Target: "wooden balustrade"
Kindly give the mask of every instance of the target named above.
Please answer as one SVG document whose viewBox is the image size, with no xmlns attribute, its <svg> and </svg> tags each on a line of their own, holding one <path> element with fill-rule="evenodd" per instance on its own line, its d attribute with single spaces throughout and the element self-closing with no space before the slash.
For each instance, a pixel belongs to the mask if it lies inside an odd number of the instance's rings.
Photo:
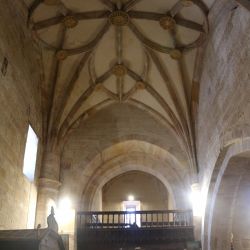
<svg viewBox="0 0 250 250">
<path fill-rule="evenodd" d="M 191 210 L 156 210 L 152 211 L 135 211 L 131 212 L 115 211 L 89 212 L 77 212 L 77 225 L 78 229 L 89 229 L 122 228 L 155 228 L 178 227 L 193 227 L 193 222 L 192 220 L 193 216 Z"/>
<path fill-rule="evenodd" d="M 185 249 L 188 243 L 194 241 L 194 234 L 192 217 L 193 217 L 191 209 L 183 211 L 179 210 L 158 210 L 154 211 L 146 211 L 124 212 L 117 211 L 89 212 L 77 212 L 77 244 L 79 250 L 97 250 L 101 248 L 105 250 L 130 249 L 134 249 L 139 246 L 145 249 L 151 249 L 151 246 L 158 247 L 155 249 Z"/>
</svg>

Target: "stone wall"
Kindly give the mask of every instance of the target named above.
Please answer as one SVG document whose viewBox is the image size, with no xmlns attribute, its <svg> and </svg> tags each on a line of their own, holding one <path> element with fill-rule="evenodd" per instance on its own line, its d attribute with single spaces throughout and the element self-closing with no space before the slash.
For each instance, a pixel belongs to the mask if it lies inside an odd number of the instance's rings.
<svg viewBox="0 0 250 250">
<path fill-rule="evenodd" d="M 161 123 L 148 113 L 132 105 L 126 104 L 118 104 L 116 103 L 99 111 L 93 115 L 89 117 L 86 121 L 82 121 L 78 127 L 71 131 L 65 144 L 63 156 L 63 164 L 70 164 L 71 166 L 86 165 L 99 153 L 116 143 L 132 139 L 142 140 L 159 146 L 164 149 L 174 154 L 176 158 L 186 166 L 187 164 L 185 154 L 180 148 L 180 145 L 170 129 Z"/>
<path fill-rule="evenodd" d="M 139 169 L 146 172 L 153 171 L 160 175 L 172 185 L 172 189 L 179 194 L 184 190 L 188 182 L 188 169 L 184 154 L 180 149 L 177 141 L 167 128 L 159 123 L 151 116 L 144 111 L 127 104 L 116 104 L 99 111 L 87 120 L 82 122 L 78 127 L 74 129 L 66 142 L 62 155 L 61 168 L 61 195 L 69 195 L 77 206 L 83 203 L 82 198 L 84 190 L 89 193 L 90 189 L 99 188 L 100 182 L 104 185 L 103 181 L 108 181 L 113 173 L 121 174 L 124 169 L 136 170 Z M 183 200 L 183 195 L 178 195 L 178 197 L 173 197 L 178 201 L 176 205 L 185 203 Z M 113 168 L 112 173 L 108 172 Z M 186 208 L 181 206 L 177 208 Z M 86 206 L 90 204 L 83 204 Z"/>
<path fill-rule="evenodd" d="M 227 154 L 227 150 L 231 145 L 238 144 L 243 152 L 243 143 L 250 135 L 250 75 L 249 71 L 250 59 L 250 16 L 249 11 L 242 7 L 237 5 L 236 1 L 230 0 L 216 0 L 210 12 L 209 18 L 210 26 L 210 33 L 205 50 L 200 86 L 198 117 L 196 125 L 198 161 L 200 170 L 199 175 L 202 184 L 203 194 L 206 196 L 210 183 L 218 181 L 211 178 L 215 165 L 219 169 L 220 161 L 223 162 L 223 153 Z"/>
<path fill-rule="evenodd" d="M 250 186 L 249 181 L 250 177 L 249 160 L 249 156 L 245 155 L 242 157 L 232 157 L 222 178 L 216 198 L 212 220 L 212 229 L 210 243 L 211 249 L 218 250 L 230 249 L 230 246 L 233 242 L 234 249 L 250 249 L 250 241 L 249 239 L 250 235 L 249 231 L 250 221 L 248 214 L 249 214 L 249 208 Z"/>
<path fill-rule="evenodd" d="M 3 70 L 0 73 L 0 113 L 1 115 L 0 128 L 0 229 L 9 229 L 30 227 L 34 226 L 34 221 L 36 198 L 36 184 L 29 182 L 22 172 L 25 145 L 28 128 L 29 122 L 41 140 L 42 132 L 41 123 L 41 93 L 40 89 L 41 85 L 41 81 L 39 63 L 39 58 L 36 47 L 33 44 L 31 35 L 26 25 L 27 19 L 27 9 L 23 2 L 18 0 L 11 1 L 5 0 L 0 0 L 0 66 Z M 41 146 L 38 151 L 38 161 L 36 175 L 39 175 L 39 166 L 41 151 Z M 4 69 L 2 65 L 4 61 L 8 60 L 8 66 Z"/>
<path fill-rule="evenodd" d="M 201 80 L 198 116 L 197 123 L 197 147 L 200 172 L 200 176 L 208 176 L 212 169 L 221 149 L 227 145 L 250 135 L 250 101 L 249 97 L 250 91 L 250 75 L 249 71 L 250 57 L 250 36 L 249 32 L 250 26 L 250 16 L 248 11 L 242 7 L 237 7 L 235 1 L 219 0 L 215 2 L 210 14 L 210 34 L 206 48 L 205 58 L 203 64 L 203 70 Z"/>
<path fill-rule="evenodd" d="M 102 198 L 103 200 L 103 204 L 102 208 L 106 211 L 120 211 L 122 208 L 122 202 L 128 200 L 128 195 L 133 195 L 135 200 L 140 201 L 141 205 L 141 210 L 164 210 L 168 209 L 168 193 L 165 186 L 155 177 L 142 172 L 136 171 L 131 171 L 117 177 L 105 184 L 102 190 L 103 192 Z"/>
</svg>

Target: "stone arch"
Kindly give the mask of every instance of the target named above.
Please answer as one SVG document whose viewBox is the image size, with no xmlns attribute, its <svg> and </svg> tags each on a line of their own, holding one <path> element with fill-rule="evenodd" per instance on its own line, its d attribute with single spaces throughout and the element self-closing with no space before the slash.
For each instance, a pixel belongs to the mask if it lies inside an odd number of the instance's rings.
<svg viewBox="0 0 250 250">
<path fill-rule="evenodd" d="M 219 157 L 218 157 L 214 168 L 211 174 L 210 179 L 206 204 L 205 214 L 203 222 L 203 235 L 202 239 L 203 243 L 203 248 L 206 250 L 215 250 L 211 248 L 212 226 L 213 218 L 216 200 L 220 187 L 222 183 L 222 179 L 227 170 L 232 164 L 232 160 L 238 157 L 242 154 L 246 152 L 250 151 L 250 137 L 246 138 L 236 139 L 231 143 L 233 144 L 228 144 L 224 149 L 220 151 Z M 234 173 L 237 174 L 237 168 Z"/>
<path fill-rule="evenodd" d="M 189 173 L 187 167 L 179 162 L 172 154 L 158 146 L 144 141 L 136 140 L 126 140 L 108 147 L 89 160 L 86 165 L 78 168 L 66 170 L 65 176 L 62 182 L 61 194 L 66 193 L 71 193 L 75 198 L 77 210 L 82 209 L 90 209 L 97 190 L 101 188 L 109 179 L 129 170 L 140 170 L 153 175 L 162 181 L 175 199 L 175 204 L 177 208 L 189 208 L 186 197 L 186 191 L 190 183 L 187 177 Z M 71 178 L 69 178 L 69 171 L 72 173 Z M 82 206 L 83 200 L 86 205 L 85 207 Z M 77 183 L 74 179 L 77 178 Z"/>
<path fill-rule="evenodd" d="M 93 208 L 93 204 L 95 204 L 96 195 L 102 188 L 105 184 L 115 177 L 127 172 L 132 171 L 139 171 L 147 173 L 152 175 L 161 181 L 164 185 L 168 191 L 172 199 L 175 208 L 186 208 L 186 194 L 184 190 L 186 190 L 187 186 L 175 172 L 170 168 L 166 170 L 162 169 L 167 166 L 161 166 L 161 162 L 154 158 L 141 153 L 135 152 L 137 153 L 133 153 L 117 156 L 119 157 L 114 158 L 102 165 L 99 171 L 95 172 L 90 179 L 85 190 L 84 189 L 83 196 L 84 198 L 82 204 L 88 205 L 81 208 L 89 210 Z"/>
<path fill-rule="evenodd" d="M 187 162 L 188 159 L 186 153 L 177 137 L 173 133 L 170 129 L 160 122 L 147 112 L 132 105 L 124 104 L 120 104 L 119 106 L 111 105 L 101 110 L 99 110 L 93 115 L 86 120 L 81 122 L 77 127 L 73 129 L 65 141 L 65 142 L 62 154 L 62 160 L 67 162 L 71 161 L 72 165 L 82 164 L 83 155 L 89 160 L 83 165 L 87 165 L 96 155 L 115 144 L 129 140 L 133 140 L 144 141 L 158 146 L 164 149 L 176 157 L 181 162 Z M 77 153 L 72 160 L 71 154 L 72 148 Z M 77 159 L 79 154 L 79 160 Z"/>
</svg>

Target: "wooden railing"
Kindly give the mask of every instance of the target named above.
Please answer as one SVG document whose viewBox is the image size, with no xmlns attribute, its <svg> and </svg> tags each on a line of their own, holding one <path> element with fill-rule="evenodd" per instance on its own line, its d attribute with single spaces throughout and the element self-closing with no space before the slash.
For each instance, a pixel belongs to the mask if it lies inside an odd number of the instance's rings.
<svg viewBox="0 0 250 250">
<path fill-rule="evenodd" d="M 84 212 L 77 212 L 77 225 L 78 229 L 100 229 L 123 228 L 157 228 L 180 227 L 193 227 L 193 216 L 191 210 L 156 210 L 154 211 L 146 211 L 124 212 L 120 211 Z"/>
</svg>

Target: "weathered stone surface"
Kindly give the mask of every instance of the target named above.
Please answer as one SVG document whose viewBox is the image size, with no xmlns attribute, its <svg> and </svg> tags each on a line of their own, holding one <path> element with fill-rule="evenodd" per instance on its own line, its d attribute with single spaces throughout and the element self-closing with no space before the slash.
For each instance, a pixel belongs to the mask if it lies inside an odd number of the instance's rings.
<svg viewBox="0 0 250 250">
<path fill-rule="evenodd" d="M 0 229 L 26 228 L 28 226 L 34 226 L 34 215 L 32 215 L 33 219 L 29 222 L 29 214 L 35 214 L 36 192 L 36 185 L 30 183 L 22 172 L 25 144 L 29 122 L 40 138 L 42 129 L 41 124 L 41 84 L 39 59 L 36 46 L 33 44 L 31 34 L 26 25 L 27 10 L 22 1 L 15 1 L 11 6 L 7 0 L 2 0 L 0 4 L 0 65 L 6 57 L 9 62 L 5 76 L 0 71 L 0 112 L 1 116 L 0 127 L 0 199 Z M 39 164 L 40 160 L 38 156 L 36 176 L 39 175 Z M 39 156 L 41 151 L 41 146 L 37 155 Z"/>
<path fill-rule="evenodd" d="M 122 202 L 128 200 L 128 196 L 132 194 L 136 201 L 141 201 L 141 210 L 164 210 L 169 209 L 168 198 L 168 194 L 165 186 L 158 179 L 151 175 L 142 172 L 136 171 L 131 171 L 119 176 L 118 176 L 106 183 L 102 190 L 102 209 L 105 211 L 118 211 L 122 209 Z"/>
<path fill-rule="evenodd" d="M 249 110 L 250 76 L 248 68 L 250 61 L 250 46 L 249 23 L 250 17 L 248 11 L 241 7 L 234 9 L 235 5 L 235 1 L 218 1 L 212 10 L 210 16 L 211 33 L 207 44 L 206 53 L 203 64 L 203 71 L 201 79 L 200 101 L 198 113 L 197 132 L 197 144 L 199 163 L 202 172 L 211 170 L 215 160 L 221 148 L 237 139 L 249 136 L 249 127 L 250 121 Z"/>
<path fill-rule="evenodd" d="M 249 232 L 250 222 L 248 214 L 249 208 L 249 198 L 250 192 L 249 183 L 250 177 L 249 166 L 248 168 L 250 158 L 244 157 L 233 157 L 229 162 L 221 181 L 214 203 L 213 214 L 211 224 L 211 231 L 210 246 L 212 250 L 226 249 L 230 249 L 230 244 L 233 243 L 235 249 L 249 249 L 247 242 L 250 236 Z"/>
<path fill-rule="evenodd" d="M 249 13 L 245 8 L 238 6 L 235 1 L 231 1 L 217 0 L 210 12 L 210 35 L 207 44 L 203 63 L 203 67 L 201 79 L 199 107 L 198 112 L 198 117 L 196 129 L 197 133 L 197 147 L 198 159 L 200 170 L 200 179 L 203 185 L 204 195 L 208 190 L 218 190 L 217 186 L 220 182 L 227 164 L 231 157 L 238 152 L 243 152 L 247 147 L 244 141 L 250 136 L 250 116 L 249 112 L 250 108 L 249 96 L 250 92 L 250 76 L 249 72 L 250 58 L 250 17 Z M 228 249 L 228 241 L 230 236 L 219 229 L 217 231 L 218 241 L 215 245 L 208 246 L 206 238 L 210 236 L 206 234 L 206 229 L 210 225 L 205 219 L 205 242 L 204 249 Z M 214 201 L 212 196 L 216 197 L 216 193 L 209 193 L 209 198 L 207 206 L 207 213 L 212 214 L 211 207 Z M 224 207 L 218 207 L 217 210 L 221 215 L 229 205 L 224 205 Z M 230 195 L 229 186 L 224 193 Z M 229 184 L 234 182 L 228 180 Z M 226 218 L 225 221 L 229 222 Z"/>
<path fill-rule="evenodd" d="M 83 204 L 82 196 L 84 189 L 91 185 L 92 189 L 87 192 L 86 197 L 96 188 L 100 188 L 99 184 L 109 180 L 113 173 L 121 174 L 124 169 L 136 170 L 151 169 L 151 171 L 158 172 L 159 176 L 165 176 L 164 178 L 174 185 L 173 189 L 175 189 L 178 194 L 182 193 L 181 189 L 185 190 L 184 186 L 188 185 L 188 178 L 184 180 L 188 175 L 186 165 L 183 154 L 179 149 L 178 144 L 174 139 L 167 129 L 146 113 L 130 105 L 120 104 L 122 105 L 113 105 L 97 113 L 88 120 L 81 123 L 79 127 L 74 130 L 70 136 L 64 148 L 62 160 L 61 181 L 62 183 L 61 192 L 65 194 L 70 194 L 72 198 L 75 202 L 81 202 L 80 206 L 88 207 L 91 204 Z M 181 195 L 177 196 L 178 204 L 185 204 Z M 178 187 L 177 183 L 181 184 Z"/>
<path fill-rule="evenodd" d="M 42 95 L 47 108 L 53 101 L 50 92 L 52 84 L 50 72 L 52 62 L 48 59 L 53 56 L 53 52 L 44 53 L 45 71 L 41 67 L 39 54 L 40 48 L 34 43 L 31 33 L 27 27 L 27 7 L 20 1 L 1 0 L 0 5 L 0 106 L 1 121 L 0 128 L 0 229 L 25 228 L 34 224 L 34 214 L 36 210 L 38 223 L 45 224 L 47 205 L 51 202 L 56 203 L 58 194 L 62 197 L 69 195 L 76 209 L 102 208 L 102 187 L 118 175 L 131 171 L 143 171 L 154 176 L 160 180 L 173 198 L 174 208 L 189 208 L 188 194 L 192 178 L 184 148 L 189 146 L 180 143 L 177 136 L 166 125 L 166 120 L 154 113 L 154 117 L 142 104 L 146 102 L 169 119 L 162 106 L 145 93 L 150 84 L 138 87 L 143 88 L 132 97 L 143 102 L 139 106 L 117 102 L 98 111 L 94 104 L 103 98 L 102 90 L 98 95 L 91 95 L 72 117 L 73 120 L 86 111 L 84 118 L 73 126 L 66 137 L 54 147 L 62 149 L 55 152 L 45 149 L 43 155 L 44 165 L 40 175 L 41 155 L 44 146 L 40 145 L 36 176 L 40 178 L 40 193 L 38 205 L 36 209 L 37 181 L 32 184 L 21 174 L 28 123 L 32 125 L 41 140 L 44 138 L 42 122 L 47 123 L 47 117 L 42 115 Z M 250 149 L 250 75 L 249 71 L 250 59 L 250 16 L 247 10 L 232 0 L 216 0 L 209 15 L 210 31 L 205 49 L 200 82 L 199 105 L 196 123 L 196 144 L 199 169 L 199 181 L 203 188 L 203 193 L 208 195 L 206 214 L 204 220 L 204 249 L 219 250 L 229 249 L 232 232 L 236 249 L 249 249 L 249 223 L 247 212 L 250 206 L 245 202 L 249 199 L 249 168 L 243 173 L 242 168 L 249 164 L 248 160 L 244 163 L 236 156 Z M 66 97 L 63 92 L 72 72 L 74 59 L 79 58 L 69 55 L 65 60 L 58 63 L 72 62 L 68 65 L 60 66 L 61 73 L 55 91 L 54 101 L 56 105 L 51 114 L 56 117 L 61 102 L 56 102 Z M 65 107 L 60 121 L 56 121 L 58 126 L 68 114 L 75 101 L 89 85 L 90 81 L 88 71 L 92 71 L 90 62 L 89 68 L 85 67 Z M 171 98 L 161 77 L 153 64 L 149 68 L 150 73 L 148 79 L 153 80 L 151 85 L 158 85 L 157 90 L 164 100 Z M 178 76 L 177 67 L 183 61 L 176 62 L 165 56 L 161 58 L 165 66 L 171 66 L 170 78 L 176 79 L 174 83 L 182 97 L 184 89 Z M 132 52 L 131 62 L 140 61 L 135 67 L 138 72 L 143 69 L 139 66 L 144 60 L 136 45 Z M 102 74 L 106 70 L 104 62 L 96 57 L 97 73 Z M 229 169 L 233 156 L 235 160 L 235 172 Z M 179 112 L 172 101 L 168 100 L 175 113 Z M 71 124 L 72 119 L 66 119 L 66 127 Z M 245 222 L 243 226 L 238 223 L 243 217 Z M 116 82 L 110 90 L 116 91 Z M 41 80 L 43 74 L 46 79 L 46 84 Z M 52 130 L 53 139 L 57 131 Z M 112 55 L 107 49 L 105 55 Z M 143 79 L 135 79 L 138 84 Z M 185 115 L 190 107 L 185 107 Z M 245 211 L 235 214 L 236 210 Z M 194 69 L 190 67 L 188 75 Z M 185 105 L 184 98 L 180 102 Z M 73 238 L 73 230 L 69 232 Z M 48 5 L 44 8 L 54 7 Z M 125 43 L 130 43 L 128 38 Z M 115 79 L 112 75 L 111 82 Z"/>
</svg>

